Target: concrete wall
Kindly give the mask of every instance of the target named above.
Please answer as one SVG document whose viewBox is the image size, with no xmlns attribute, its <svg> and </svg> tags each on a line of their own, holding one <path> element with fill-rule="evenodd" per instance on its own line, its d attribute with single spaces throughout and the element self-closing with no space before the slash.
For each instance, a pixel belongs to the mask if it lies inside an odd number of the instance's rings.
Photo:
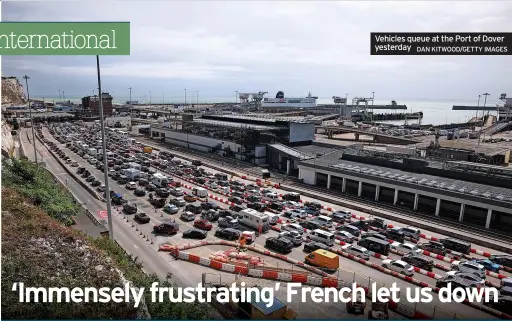
<svg viewBox="0 0 512 321">
<path fill-rule="evenodd" d="M 303 179 L 305 184 L 314 185 L 316 184 L 316 171 L 311 169 L 307 169 L 303 167 L 299 166 L 299 179 Z"/>
</svg>

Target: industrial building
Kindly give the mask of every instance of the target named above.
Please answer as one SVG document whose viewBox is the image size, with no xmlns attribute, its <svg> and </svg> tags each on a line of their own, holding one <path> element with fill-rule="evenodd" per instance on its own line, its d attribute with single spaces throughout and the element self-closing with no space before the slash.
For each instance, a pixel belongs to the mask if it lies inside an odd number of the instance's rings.
<svg viewBox="0 0 512 321">
<path fill-rule="evenodd" d="M 82 110 L 83 116 L 88 117 L 99 117 L 99 98 L 98 94 L 93 96 L 87 96 L 82 98 Z M 108 93 L 102 93 L 103 109 L 103 116 L 111 116 L 113 109 L 113 103 L 112 105 L 113 97 Z"/>
<path fill-rule="evenodd" d="M 510 188 L 512 180 L 512 168 L 461 161 L 434 162 L 395 153 L 366 151 L 348 148 L 313 159 L 306 159 L 298 163 L 299 180 L 307 184 L 314 185 L 338 192 L 342 195 L 349 195 L 370 201 L 397 206 L 407 210 L 443 218 L 502 232 L 512 233 L 512 192 Z"/>
<path fill-rule="evenodd" d="M 200 118 L 195 118 L 191 115 L 183 115 L 180 120 L 168 120 L 161 124 L 151 125 L 151 136 L 173 144 L 184 146 L 194 149 L 261 165 L 267 164 L 267 150 L 269 146 L 289 144 L 310 144 L 314 138 L 315 124 L 304 121 L 296 121 L 284 119 L 259 117 L 228 115 L 204 115 Z"/>
</svg>

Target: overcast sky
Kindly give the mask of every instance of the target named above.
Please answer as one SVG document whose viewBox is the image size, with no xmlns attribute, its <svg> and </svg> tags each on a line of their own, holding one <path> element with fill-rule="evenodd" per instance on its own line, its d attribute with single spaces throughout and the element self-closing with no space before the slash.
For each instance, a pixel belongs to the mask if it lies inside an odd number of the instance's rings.
<svg viewBox="0 0 512 321">
<path fill-rule="evenodd" d="M 183 99 L 185 87 L 190 100 L 198 90 L 200 99 L 234 97 L 235 91 L 244 92 L 268 91 L 273 97 L 278 90 L 284 91 L 286 96 L 304 96 L 309 92 L 326 99 L 334 95 L 370 96 L 373 90 L 377 98 L 403 100 L 426 99 L 475 100 L 479 93 L 490 92 L 493 98 L 508 90 L 512 94 L 512 56 L 370 56 L 370 32 L 384 31 L 453 32 L 512 32 L 512 2 L 506 1 L 427 1 L 348 1 L 344 2 L 294 1 L 253 2 L 239 1 L 175 1 L 27 2 L 2 2 L 2 21 L 131 21 L 131 56 L 101 57 L 103 88 L 122 101 L 129 96 L 128 87 L 133 87 L 133 98 L 142 101 L 148 99 L 150 89 L 154 101 L 161 100 L 163 92 L 166 100 Z M 58 97 L 58 90 L 64 90 L 67 98 L 90 95 L 96 87 L 95 56 L 14 57 L 3 56 L 1 69 L 5 75 L 30 76 L 31 97 Z"/>
</svg>

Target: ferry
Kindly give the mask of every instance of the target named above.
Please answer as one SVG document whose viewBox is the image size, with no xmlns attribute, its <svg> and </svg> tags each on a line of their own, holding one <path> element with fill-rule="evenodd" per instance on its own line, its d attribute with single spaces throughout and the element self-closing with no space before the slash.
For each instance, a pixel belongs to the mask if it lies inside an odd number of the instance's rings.
<svg viewBox="0 0 512 321">
<path fill-rule="evenodd" d="M 261 102 L 261 107 L 268 108 L 313 108 L 317 107 L 317 101 L 318 97 L 312 96 L 310 92 L 307 97 L 284 97 L 284 92 L 280 91 L 276 94 L 276 98 L 264 98 Z"/>
</svg>

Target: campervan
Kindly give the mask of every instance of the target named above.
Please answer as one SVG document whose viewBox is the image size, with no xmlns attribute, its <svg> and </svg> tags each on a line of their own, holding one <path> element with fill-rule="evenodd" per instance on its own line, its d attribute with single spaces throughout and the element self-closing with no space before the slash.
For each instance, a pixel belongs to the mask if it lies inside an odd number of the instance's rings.
<svg viewBox="0 0 512 321">
<path fill-rule="evenodd" d="M 153 175 L 151 181 L 154 185 L 161 188 L 166 187 L 168 187 L 169 182 L 168 178 L 164 175 L 160 173 L 156 173 L 154 174 Z"/>
<path fill-rule="evenodd" d="M 252 228 L 259 231 L 261 227 L 261 232 L 267 232 L 270 228 L 270 218 L 266 213 L 262 213 L 250 208 L 248 208 L 239 212 L 240 222 L 242 224 Z"/>
</svg>

